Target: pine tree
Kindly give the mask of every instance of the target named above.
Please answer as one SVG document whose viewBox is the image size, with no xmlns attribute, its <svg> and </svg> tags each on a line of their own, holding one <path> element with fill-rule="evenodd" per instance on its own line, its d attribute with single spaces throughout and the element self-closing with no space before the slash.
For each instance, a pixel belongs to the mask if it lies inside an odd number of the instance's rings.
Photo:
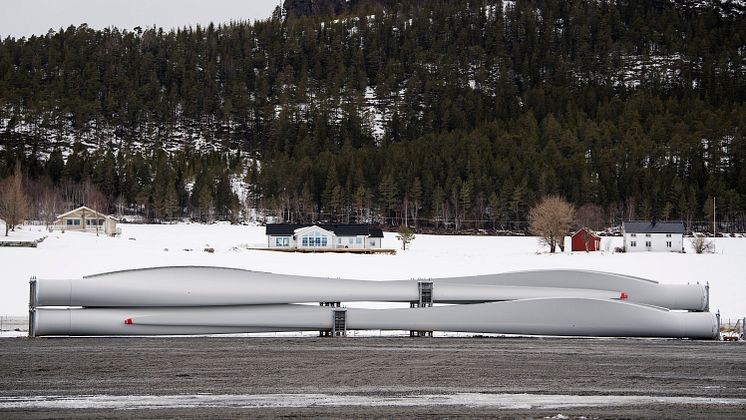
<svg viewBox="0 0 746 420">
<path fill-rule="evenodd" d="M 390 220 L 394 221 L 396 216 L 389 218 L 397 200 L 397 192 L 393 177 L 390 173 L 384 176 L 379 186 L 379 202 L 383 213 L 384 221 Z"/>
<path fill-rule="evenodd" d="M 222 220 L 228 220 L 235 221 L 235 216 L 238 200 L 233 192 L 229 175 L 228 175 L 227 171 L 222 171 L 218 178 L 215 190 L 214 203 L 214 207 L 218 217 Z M 202 197 L 200 197 L 200 208 L 203 209 Z"/>
<path fill-rule="evenodd" d="M 492 229 L 496 229 L 496 222 L 499 218 L 501 205 L 499 200 L 497 194 L 493 191 L 488 199 L 488 211 L 492 225 Z"/>
<path fill-rule="evenodd" d="M 419 177 L 416 177 L 413 182 L 411 189 L 411 195 L 413 215 L 413 221 L 415 226 L 417 226 L 418 220 L 419 212 L 422 207 L 422 203 L 423 193 L 422 184 Z"/>
<path fill-rule="evenodd" d="M 47 174 L 55 185 L 59 184 L 62 178 L 65 163 L 62 157 L 62 154 L 60 149 L 56 147 L 51 152 L 46 164 L 46 172 Z"/>
</svg>

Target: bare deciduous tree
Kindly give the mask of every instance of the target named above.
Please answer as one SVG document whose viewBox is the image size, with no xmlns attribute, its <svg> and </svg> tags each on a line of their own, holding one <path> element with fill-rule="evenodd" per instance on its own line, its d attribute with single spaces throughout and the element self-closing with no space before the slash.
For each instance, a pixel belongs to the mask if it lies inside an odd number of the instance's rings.
<svg viewBox="0 0 746 420">
<path fill-rule="evenodd" d="M 61 194 L 57 188 L 46 184 L 39 189 L 40 194 L 36 200 L 39 219 L 43 221 L 48 228 L 53 224 L 56 219 L 57 215 L 61 213 L 63 207 Z"/>
<path fill-rule="evenodd" d="M 604 226 L 604 213 L 601 207 L 592 203 L 586 203 L 578 208 L 575 215 L 575 222 L 578 227 L 586 227 L 594 231 L 602 229 Z"/>
<path fill-rule="evenodd" d="M 541 242 L 549 246 L 551 254 L 556 251 L 557 246 L 564 251 L 564 238 L 572 224 L 575 211 L 574 207 L 563 198 L 557 195 L 552 195 L 544 198 L 534 207 L 529 212 L 530 231 L 534 234 L 540 237 Z"/>
<path fill-rule="evenodd" d="M 695 235 L 691 240 L 692 246 L 696 254 L 712 253 L 714 250 L 713 242 L 703 235 Z"/>
<path fill-rule="evenodd" d="M 108 214 L 108 202 L 105 196 L 99 191 L 88 181 L 84 185 L 86 190 L 87 204 L 90 208 L 96 211 L 104 214 Z M 96 230 L 96 235 L 98 236 L 100 232 L 101 226 L 101 222 L 97 218 L 95 226 Z"/>
<path fill-rule="evenodd" d="M 26 216 L 28 209 L 28 200 L 24 192 L 22 174 L 20 166 L 20 162 L 17 161 L 14 174 L 7 178 L 0 181 L 0 218 L 4 219 L 6 224 L 5 231 L 7 237 L 10 230 L 15 230 L 15 226 L 23 221 Z"/>
</svg>

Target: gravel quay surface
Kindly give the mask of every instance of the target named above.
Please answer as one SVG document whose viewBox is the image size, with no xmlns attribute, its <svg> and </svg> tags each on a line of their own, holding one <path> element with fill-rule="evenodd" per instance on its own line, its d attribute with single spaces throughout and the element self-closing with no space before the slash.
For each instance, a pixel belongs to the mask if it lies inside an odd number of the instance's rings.
<svg viewBox="0 0 746 420">
<path fill-rule="evenodd" d="M 0 338 L 0 418 L 189 418 L 213 416 L 224 418 L 309 416 L 329 418 L 380 417 L 620 418 L 746 418 L 746 344 L 709 341 L 620 339 L 529 338 L 481 337 L 469 338 L 349 337 L 345 338 L 173 337 L 95 338 Z"/>
</svg>

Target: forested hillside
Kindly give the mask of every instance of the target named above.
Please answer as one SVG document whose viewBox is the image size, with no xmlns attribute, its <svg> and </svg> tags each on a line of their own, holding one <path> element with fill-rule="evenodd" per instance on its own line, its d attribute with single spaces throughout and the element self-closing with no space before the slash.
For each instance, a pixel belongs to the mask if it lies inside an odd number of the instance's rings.
<svg viewBox="0 0 746 420">
<path fill-rule="evenodd" d="M 520 227 L 528 209 L 543 195 L 557 192 L 578 206 L 590 202 L 602 207 L 610 224 L 629 218 L 702 220 L 712 217 L 711 197 L 718 196 L 718 216 L 724 226 L 746 219 L 746 15 L 739 3 L 647 1 L 435 1 L 372 1 L 317 13 L 286 13 L 278 9 L 268 20 L 167 31 L 151 28 L 93 30 L 85 26 L 56 30 L 40 37 L 3 40 L 0 44 L 0 178 L 10 174 L 18 160 L 34 189 L 62 195 L 62 201 L 84 201 L 93 189 L 107 212 L 141 215 L 153 221 L 181 218 L 239 220 L 253 209 L 294 221 L 372 221 L 444 229 Z"/>
</svg>

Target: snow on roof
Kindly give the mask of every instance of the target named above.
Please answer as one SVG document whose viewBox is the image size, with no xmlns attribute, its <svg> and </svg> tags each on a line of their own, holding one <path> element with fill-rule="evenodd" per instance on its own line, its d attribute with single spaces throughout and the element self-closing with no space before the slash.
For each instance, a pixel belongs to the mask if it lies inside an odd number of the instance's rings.
<svg viewBox="0 0 746 420">
<path fill-rule="evenodd" d="M 77 208 L 64 213 L 57 216 L 57 219 L 59 219 L 67 216 L 82 210 L 93 213 L 99 216 L 116 220 L 112 217 L 104 214 L 100 212 L 94 210 L 86 206 L 81 206 Z"/>
<path fill-rule="evenodd" d="M 623 223 L 623 228 L 625 233 L 670 233 L 683 234 L 685 231 L 683 222 L 679 221 L 662 222 L 654 221 L 628 221 Z"/>
</svg>

